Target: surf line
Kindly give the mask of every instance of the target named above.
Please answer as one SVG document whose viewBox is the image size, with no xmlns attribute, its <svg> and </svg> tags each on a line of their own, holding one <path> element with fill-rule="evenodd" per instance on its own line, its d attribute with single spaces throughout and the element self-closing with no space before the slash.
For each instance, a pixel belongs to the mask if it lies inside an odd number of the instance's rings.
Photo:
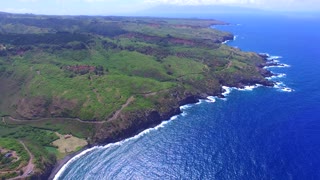
<svg viewBox="0 0 320 180">
<path fill-rule="evenodd" d="M 266 56 L 267 64 L 264 68 L 265 69 L 269 69 L 267 70 L 274 68 L 286 68 L 291 67 L 290 65 L 286 64 L 280 63 L 279 59 L 283 58 L 281 57 L 283 56 L 277 56 L 271 55 L 267 53 L 260 53 L 258 54 Z M 281 81 L 275 81 L 274 88 L 280 90 L 278 91 L 287 92 L 292 92 L 295 90 L 293 89 L 288 87 Z M 270 77 L 265 78 L 269 80 L 270 80 L 282 78 L 286 77 L 286 74 L 282 73 L 277 73 Z M 273 73 L 272 70 L 271 72 Z"/>
<path fill-rule="evenodd" d="M 60 170 L 56 173 L 53 179 L 54 180 L 59 180 L 63 174 L 71 164 L 87 154 L 95 150 L 102 149 L 107 149 L 113 147 L 120 146 L 126 143 L 126 142 L 136 140 L 151 132 L 155 131 L 161 128 L 165 127 L 165 125 L 171 122 L 176 119 L 180 116 L 185 116 L 186 114 L 185 110 L 194 106 L 194 105 L 198 105 L 202 103 L 204 101 L 203 100 L 200 99 L 198 103 L 184 105 L 179 107 L 182 112 L 182 113 L 179 114 L 171 117 L 169 120 L 165 120 L 163 121 L 158 125 L 152 128 L 147 129 L 132 137 L 125 139 L 121 141 L 101 146 L 95 146 L 89 149 L 87 149 L 78 154 L 73 157 L 62 166 Z M 205 101 L 208 102 L 215 102 L 215 97 L 209 96 Z"/>
</svg>

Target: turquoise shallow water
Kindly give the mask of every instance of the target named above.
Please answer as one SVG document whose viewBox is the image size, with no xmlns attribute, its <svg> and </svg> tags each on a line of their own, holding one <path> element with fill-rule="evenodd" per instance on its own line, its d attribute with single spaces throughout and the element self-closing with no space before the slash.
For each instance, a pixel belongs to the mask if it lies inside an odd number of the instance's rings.
<svg viewBox="0 0 320 180">
<path fill-rule="evenodd" d="M 265 16 L 224 16 L 220 15 L 216 18 L 230 22 L 231 26 L 221 26 L 216 28 L 232 32 L 237 36 L 236 40 L 227 44 L 236 46 L 246 51 L 265 52 L 271 55 L 281 56 L 280 61 L 291 66 L 286 68 L 275 68 L 269 69 L 276 73 L 285 73 L 283 77 L 274 80 L 281 82 L 281 86 L 291 88 L 294 92 L 287 92 L 274 88 L 259 87 L 251 91 L 242 91 L 232 90 L 226 99 L 216 99 L 215 103 L 204 101 L 197 104 L 184 107 L 182 114 L 154 129 L 148 130 L 133 138 L 104 147 L 96 147 L 71 163 L 61 171 L 58 179 L 245 179 L 320 179 L 320 58 L 320 51 L 318 43 L 320 39 L 320 18 L 315 17 Z"/>
</svg>

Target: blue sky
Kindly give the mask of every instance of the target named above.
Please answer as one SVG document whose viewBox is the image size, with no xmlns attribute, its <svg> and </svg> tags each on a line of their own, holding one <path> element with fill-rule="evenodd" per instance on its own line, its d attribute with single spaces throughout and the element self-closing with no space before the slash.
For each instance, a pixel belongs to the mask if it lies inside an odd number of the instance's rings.
<svg viewBox="0 0 320 180">
<path fill-rule="evenodd" d="M 260 9 L 282 11 L 280 10 L 289 11 L 320 11 L 320 0 L 6 0 L 0 2 L 0 11 L 19 13 L 49 14 L 66 15 L 111 15 L 132 14 L 154 7 L 162 5 L 180 6 L 186 6 L 184 5 L 193 6 L 209 5 L 216 6 L 235 6 L 255 8 Z"/>
</svg>

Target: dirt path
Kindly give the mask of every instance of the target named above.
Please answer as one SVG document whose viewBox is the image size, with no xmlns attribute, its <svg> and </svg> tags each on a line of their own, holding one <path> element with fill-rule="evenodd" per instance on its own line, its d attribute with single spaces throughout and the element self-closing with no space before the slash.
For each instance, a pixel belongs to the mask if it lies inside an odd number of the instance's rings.
<svg viewBox="0 0 320 180">
<path fill-rule="evenodd" d="M 6 125 L 5 119 L 6 118 L 2 117 L 2 120 L 5 125 Z"/>
<path fill-rule="evenodd" d="M 233 64 L 232 60 L 231 62 L 230 60 L 227 66 L 227 69 L 229 69 Z"/>
<path fill-rule="evenodd" d="M 148 97 L 156 95 L 159 93 L 165 92 L 171 90 L 169 89 L 174 89 L 172 88 L 165 88 L 167 89 L 158 90 L 160 91 L 151 92 L 139 93 L 139 95 L 143 95 L 144 97 Z"/>
<path fill-rule="evenodd" d="M 134 101 L 134 97 L 132 96 L 129 98 L 128 99 L 125 104 L 123 104 L 121 108 L 114 113 L 112 117 L 107 120 L 108 121 L 112 121 L 118 118 L 122 110 L 126 107 L 132 102 Z"/>
<path fill-rule="evenodd" d="M 32 154 L 26 146 L 21 140 L 20 142 L 24 147 L 25 149 L 28 153 L 30 157 L 29 161 L 27 166 L 23 168 L 24 173 L 23 173 L 22 177 L 26 177 L 31 174 L 35 166 L 33 163 L 34 156 Z"/>
<path fill-rule="evenodd" d="M 66 120 L 74 120 L 82 123 L 91 124 L 102 124 L 106 122 L 104 121 L 85 121 L 78 118 L 44 118 L 35 120 L 19 119 L 14 118 L 10 116 L 8 118 L 12 121 L 25 123 L 28 122 L 39 122 L 45 120 L 55 119 Z M 118 118 L 122 110 L 126 107 L 133 101 L 134 101 L 134 97 L 132 95 L 126 102 L 126 103 L 122 105 L 122 107 L 113 114 L 113 116 L 106 120 L 110 121 L 114 120 Z M 3 120 L 5 123 L 4 119 L 3 117 Z"/>
<path fill-rule="evenodd" d="M 27 165 L 28 166 L 26 166 L 22 168 L 23 172 L 23 175 L 10 179 L 11 180 L 25 179 L 26 178 L 32 174 L 35 166 L 33 163 L 34 157 L 27 147 L 26 146 L 21 140 L 20 142 L 28 153 L 30 157 L 29 161 Z"/>
</svg>

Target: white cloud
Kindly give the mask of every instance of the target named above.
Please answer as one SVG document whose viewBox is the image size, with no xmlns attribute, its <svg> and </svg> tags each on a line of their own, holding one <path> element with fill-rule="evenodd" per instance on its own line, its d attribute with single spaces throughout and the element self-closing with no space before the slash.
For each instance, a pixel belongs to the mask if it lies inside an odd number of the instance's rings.
<svg viewBox="0 0 320 180">
<path fill-rule="evenodd" d="M 39 0 L 17 0 L 20 2 L 37 2 Z"/>
<path fill-rule="evenodd" d="M 34 10 L 25 8 L 6 8 L 4 9 L 0 9 L 1 12 L 18 13 L 34 13 Z"/>
<path fill-rule="evenodd" d="M 256 3 L 257 0 L 147 0 L 144 2 L 153 3 L 167 4 L 182 5 L 205 5 L 222 4 L 249 4 Z"/>
<path fill-rule="evenodd" d="M 113 0 L 84 0 L 82 1 L 91 3 L 102 2 L 118 2 L 119 4 L 119 1 Z M 121 3 L 120 2 L 120 4 L 121 4 Z"/>
<path fill-rule="evenodd" d="M 178 5 L 182 6 L 187 5 L 192 5 L 196 6 L 199 5 L 229 5 L 234 6 L 232 5 L 251 7 L 255 7 L 267 9 L 274 9 L 272 8 L 279 9 L 320 9 L 320 1 L 318 0 L 144 0 L 144 2 L 152 4 L 163 4 Z"/>
</svg>

